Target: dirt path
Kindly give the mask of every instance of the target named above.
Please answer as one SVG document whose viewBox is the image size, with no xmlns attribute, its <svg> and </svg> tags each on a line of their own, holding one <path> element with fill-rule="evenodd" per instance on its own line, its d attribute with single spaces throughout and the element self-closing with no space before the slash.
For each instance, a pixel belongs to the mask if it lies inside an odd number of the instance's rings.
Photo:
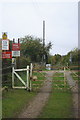
<svg viewBox="0 0 80 120">
<path fill-rule="evenodd" d="M 71 72 L 70 71 L 66 71 L 66 74 L 65 72 L 67 79 L 67 81 L 70 86 L 72 89 L 71 90 L 73 94 L 73 98 L 74 112 L 74 117 L 77 118 L 78 118 L 78 83 L 76 83 L 75 79 L 74 81 L 71 75 L 70 74 Z"/>
<path fill-rule="evenodd" d="M 51 80 L 53 73 L 54 72 L 49 71 L 51 72 L 46 72 L 46 79 L 44 85 L 40 90 L 40 91 L 34 99 L 34 100 L 30 102 L 28 107 L 24 110 L 25 111 L 21 113 L 18 118 L 37 118 L 37 117 L 41 111 L 45 104 L 48 99 L 49 96 L 51 91 L 51 84 L 52 78 Z"/>
</svg>

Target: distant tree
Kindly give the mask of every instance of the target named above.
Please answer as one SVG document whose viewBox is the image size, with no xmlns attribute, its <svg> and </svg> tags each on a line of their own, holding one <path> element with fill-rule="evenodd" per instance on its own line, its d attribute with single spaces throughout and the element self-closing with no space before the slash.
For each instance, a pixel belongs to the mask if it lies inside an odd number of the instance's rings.
<svg viewBox="0 0 80 120">
<path fill-rule="evenodd" d="M 65 64 L 72 65 L 78 65 L 80 59 L 79 55 L 80 57 L 80 50 L 78 48 L 74 48 L 76 49 L 70 51 L 69 53 L 68 51 L 68 54 L 64 56 L 62 56 L 62 64 L 67 65 Z"/>
<path fill-rule="evenodd" d="M 21 45 L 21 55 L 27 58 L 27 57 L 30 58 L 31 62 L 41 62 L 42 60 L 43 54 L 45 54 L 46 58 L 47 59 L 48 59 L 49 51 L 50 50 L 52 45 L 51 46 L 51 42 L 50 42 L 43 48 L 42 40 L 39 38 L 31 36 L 27 35 L 29 36 L 25 36 L 25 37 L 20 39 Z"/>
</svg>

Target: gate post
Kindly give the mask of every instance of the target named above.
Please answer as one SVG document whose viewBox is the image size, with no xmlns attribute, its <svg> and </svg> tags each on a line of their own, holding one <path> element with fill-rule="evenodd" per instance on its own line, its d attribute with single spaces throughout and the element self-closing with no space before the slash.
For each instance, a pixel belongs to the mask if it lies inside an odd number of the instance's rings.
<svg viewBox="0 0 80 120">
<path fill-rule="evenodd" d="M 14 88 L 14 66 L 12 66 L 12 88 Z"/>
<path fill-rule="evenodd" d="M 65 66 L 64 68 L 64 86 L 66 85 L 66 81 L 65 70 Z"/>
<path fill-rule="evenodd" d="M 32 72 L 33 66 L 31 62 L 30 69 L 30 78 L 32 78 Z M 32 79 L 30 79 L 30 92 L 32 89 Z"/>
<path fill-rule="evenodd" d="M 27 66 L 27 84 L 26 87 L 28 91 L 29 89 L 29 66 Z"/>
</svg>

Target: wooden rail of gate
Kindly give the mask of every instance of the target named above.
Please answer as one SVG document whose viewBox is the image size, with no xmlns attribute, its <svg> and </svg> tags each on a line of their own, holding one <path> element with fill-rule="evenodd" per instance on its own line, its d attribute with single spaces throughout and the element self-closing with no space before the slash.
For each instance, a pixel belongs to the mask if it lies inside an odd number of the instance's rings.
<svg viewBox="0 0 80 120">
<path fill-rule="evenodd" d="M 54 79 L 53 86 L 54 84 L 54 89 L 61 89 L 61 90 L 65 88 L 66 84 L 66 80 L 65 71 L 65 67 L 63 67 L 63 71 L 62 72 L 56 71 L 53 77 Z M 56 76 L 58 75 L 55 76 L 56 73 L 60 73 L 64 75 L 62 75 Z M 61 79 L 58 80 L 55 78 L 59 77 Z M 60 82 L 60 86 L 59 84 Z M 58 83 L 55 83 L 56 82 Z M 61 83 L 62 82 L 64 83 Z M 61 87 L 62 86 L 64 87 Z"/>
<path fill-rule="evenodd" d="M 31 90 L 32 87 L 30 77 L 32 76 L 32 72 L 33 66 L 31 62 L 30 68 L 28 65 L 27 68 L 21 69 L 15 69 L 13 65 L 12 70 L 12 88 L 19 88 L 24 89 Z M 15 86 L 14 83 L 14 75 L 16 75 L 16 76 L 21 82 L 24 86 Z M 19 72 L 20 71 L 26 71 L 26 82 L 24 82 L 24 81 L 17 72 Z"/>
</svg>

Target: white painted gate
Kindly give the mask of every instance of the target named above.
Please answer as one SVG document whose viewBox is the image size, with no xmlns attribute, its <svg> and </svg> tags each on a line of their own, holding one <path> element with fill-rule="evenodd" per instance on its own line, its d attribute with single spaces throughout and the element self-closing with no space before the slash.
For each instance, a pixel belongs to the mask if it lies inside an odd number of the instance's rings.
<svg viewBox="0 0 80 120">
<path fill-rule="evenodd" d="M 20 88 L 24 89 L 31 90 L 31 82 L 30 78 L 32 75 L 32 67 L 33 69 L 32 62 L 29 69 L 29 66 L 26 67 L 28 68 L 22 69 L 15 69 L 13 65 L 12 70 L 12 88 Z M 14 76 L 16 76 L 21 82 L 24 86 L 15 86 L 14 83 Z M 26 82 L 24 82 L 24 81 L 17 72 L 19 72 L 20 71 L 26 71 Z"/>
</svg>

